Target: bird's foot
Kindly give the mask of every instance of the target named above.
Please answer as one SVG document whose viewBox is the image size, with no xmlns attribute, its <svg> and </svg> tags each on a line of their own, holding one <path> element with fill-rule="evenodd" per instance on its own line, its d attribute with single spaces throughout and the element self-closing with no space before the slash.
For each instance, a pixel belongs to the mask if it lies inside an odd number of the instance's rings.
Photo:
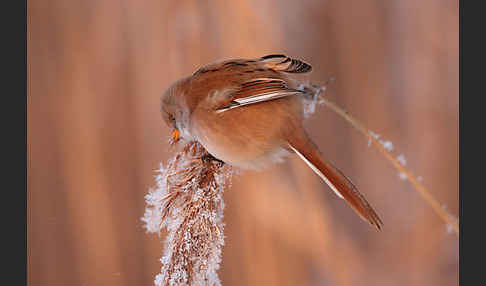
<svg viewBox="0 0 486 286">
<path fill-rule="evenodd" d="M 224 165 L 224 161 L 221 160 L 216 158 L 212 155 L 208 153 L 205 153 L 201 158 L 202 162 L 205 163 L 211 162 L 214 161 L 218 162 L 218 166 L 220 167 Z"/>
</svg>

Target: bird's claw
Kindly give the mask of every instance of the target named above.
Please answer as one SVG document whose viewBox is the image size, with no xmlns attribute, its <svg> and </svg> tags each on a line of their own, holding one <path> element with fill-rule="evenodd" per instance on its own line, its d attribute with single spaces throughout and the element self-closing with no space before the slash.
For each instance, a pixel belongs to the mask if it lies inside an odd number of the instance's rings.
<svg viewBox="0 0 486 286">
<path fill-rule="evenodd" d="M 216 158 L 210 154 L 208 152 L 201 157 L 202 162 L 205 163 L 211 162 L 214 161 L 218 162 L 218 166 L 220 167 L 224 165 L 224 161 L 221 160 Z"/>
</svg>

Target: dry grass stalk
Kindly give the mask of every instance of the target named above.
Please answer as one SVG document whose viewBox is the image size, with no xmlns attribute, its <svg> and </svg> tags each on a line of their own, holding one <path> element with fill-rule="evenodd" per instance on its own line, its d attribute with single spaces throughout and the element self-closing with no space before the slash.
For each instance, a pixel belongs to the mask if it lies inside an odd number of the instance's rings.
<svg viewBox="0 0 486 286">
<path fill-rule="evenodd" d="M 223 211 L 224 207 L 223 192 L 231 177 L 231 168 L 214 161 L 205 161 L 201 159 L 207 152 L 198 142 L 189 142 L 183 149 L 171 159 L 166 167 L 159 170 L 160 174 L 156 176 L 157 188 L 149 190 L 146 200 L 147 206 L 143 220 L 146 224 L 147 231 L 159 233 L 162 228 L 166 227 L 168 232 L 165 242 L 164 254 L 161 260 L 163 265 L 160 273 L 155 277 L 155 285 L 221 285 L 220 281 L 216 272 L 219 268 L 224 237 Z"/>
<path fill-rule="evenodd" d="M 403 162 L 393 156 L 384 144 L 378 140 L 374 133 L 365 128 L 363 124 L 349 114 L 335 103 L 326 98 L 327 99 L 322 99 L 321 103 L 323 103 L 330 109 L 350 123 L 355 128 L 363 134 L 385 157 L 401 174 L 403 174 L 402 178 L 406 179 L 411 182 L 415 189 L 422 197 L 444 221 L 449 228 L 453 229 L 457 236 L 459 231 L 458 220 L 452 215 L 446 211 L 446 210 L 424 185 L 420 183 L 420 180 L 404 167 Z"/>
</svg>

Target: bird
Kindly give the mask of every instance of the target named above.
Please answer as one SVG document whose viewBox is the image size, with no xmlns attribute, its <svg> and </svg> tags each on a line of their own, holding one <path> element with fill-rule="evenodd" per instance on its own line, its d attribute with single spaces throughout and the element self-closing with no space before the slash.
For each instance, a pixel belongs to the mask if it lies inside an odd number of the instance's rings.
<svg viewBox="0 0 486 286">
<path fill-rule="evenodd" d="M 311 72 L 311 65 L 299 59 L 292 58 L 282 54 L 272 54 L 257 58 L 246 59 L 242 58 L 221 60 L 204 65 L 192 74 L 181 78 L 170 85 L 160 97 L 160 111 L 163 119 L 172 130 L 172 140 L 198 141 L 214 159 L 242 169 L 259 170 L 277 162 L 281 162 L 293 152 L 308 165 L 329 187 L 337 196 L 345 201 L 363 220 L 368 222 L 379 231 L 384 224 L 372 207 L 351 181 L 323 155 L 304 129 L 303 124 L 305 118 L 303 110 L 304 101 L 319 92 L 314 85 L 308 85 L 304 89 L 297 75 Z"/>
</svg>

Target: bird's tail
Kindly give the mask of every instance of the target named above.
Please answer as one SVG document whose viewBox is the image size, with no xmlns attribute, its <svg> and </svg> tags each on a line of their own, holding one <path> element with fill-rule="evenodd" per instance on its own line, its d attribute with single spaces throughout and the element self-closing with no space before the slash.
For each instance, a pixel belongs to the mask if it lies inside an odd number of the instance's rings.
<svg viewBox="0 0 486 286">
<path fill-rule="evenodd" d="M 306 134 L 302 136 L 292 136 L 293 138 L 288 141 L 289 147 L 325 182 L 328 184 L 331 189 L 335 192 L 337 196 L 345 200 L 356 212 L 361 218 L 380 230 L 383 224 L 381 220 L 371 206 L 363 196 L 346 176 L 329 162 L 324 159 L 315 144 L 310 140 Z"/>
</svg>

